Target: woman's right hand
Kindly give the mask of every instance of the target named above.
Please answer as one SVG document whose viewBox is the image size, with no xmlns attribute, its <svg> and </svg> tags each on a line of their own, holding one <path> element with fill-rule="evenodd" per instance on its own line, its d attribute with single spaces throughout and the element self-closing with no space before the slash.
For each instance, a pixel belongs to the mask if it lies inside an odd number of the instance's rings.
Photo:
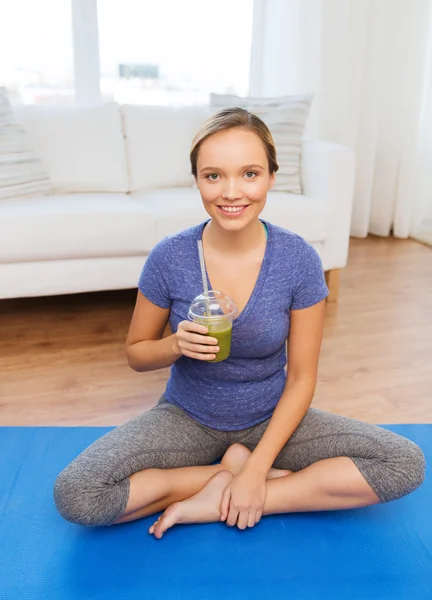
<svg viewBox="0 0 432 600">
<path fill-rule="evenodd" d="M 216 338 L 205 335 L 209 332 L 206 327 L 184 319 L 178 326 L 177 332 L 173 335 L 177 353 L 190 358 L 207 361 L 215 359 L 219 348 L 217 345 L 218 341 Z"/>
</svg>

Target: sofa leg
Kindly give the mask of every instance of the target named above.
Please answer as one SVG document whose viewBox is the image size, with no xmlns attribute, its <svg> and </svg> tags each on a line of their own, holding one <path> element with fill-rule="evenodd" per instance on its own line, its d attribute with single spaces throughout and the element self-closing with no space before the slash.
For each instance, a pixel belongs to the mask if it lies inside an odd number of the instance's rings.
<svg viewBox="0 0 432 600">
<path fill-rule="evenodd" d="M 329 289 L 329 295 L 327 298 L 327 302 L 332 303 L 337 302 L 339 291 L 340 269 L 333 269 L 325 272 L 325 278 L 327 285 Z"/>
</svg>

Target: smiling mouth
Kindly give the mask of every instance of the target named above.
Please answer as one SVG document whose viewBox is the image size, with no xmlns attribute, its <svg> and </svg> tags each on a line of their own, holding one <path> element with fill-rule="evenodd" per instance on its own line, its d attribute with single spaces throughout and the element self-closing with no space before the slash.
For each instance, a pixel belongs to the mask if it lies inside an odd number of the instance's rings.
<svg viewBox="0 0 432 600">
<path fill-rule="evenodd" d="M 232 206 L 226 205 L 218 205 L 217 207 L 224 215 L 233 216 L 237 216 L 241 214 L 246 210 L 249 205 Z"/>
</svg>

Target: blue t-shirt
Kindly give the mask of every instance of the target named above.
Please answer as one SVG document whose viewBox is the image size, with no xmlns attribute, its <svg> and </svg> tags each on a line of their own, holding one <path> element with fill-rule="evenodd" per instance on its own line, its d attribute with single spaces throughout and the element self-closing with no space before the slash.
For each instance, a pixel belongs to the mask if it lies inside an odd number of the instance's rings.
<svg viewBox="0 0 432 600">
<path fill-rule="evenodd" d="M 233 323 L 231 353 L 227 359 L 218 363 L 210 363 L 182 356 L 173 364 L 164 396 L 167 401 L 180 407 L 199 423 L 215 429 L 227 431 L 244 429 L 263 421 L 271 416 L 283 391 L 286 381 L 286 346 L 290 323 L 290 310 L 309 307 L 326 298 L 328 292 L 320 259 L 315 249 L 297 234 L 263 221 L 268 231 L 266 250 L 260 272 L 253 292 L 246 306 Z M 139 289 L 151 302 L 163 308 L 170 308 L 170 329 L 175 332 L 180 322 L 188 319 L 188 309 L 193 299 L 203 292 L 197 243 L 207 222 L 165 238 L 153 248 L 143 268 L 139 281 Z"/>
</svg>

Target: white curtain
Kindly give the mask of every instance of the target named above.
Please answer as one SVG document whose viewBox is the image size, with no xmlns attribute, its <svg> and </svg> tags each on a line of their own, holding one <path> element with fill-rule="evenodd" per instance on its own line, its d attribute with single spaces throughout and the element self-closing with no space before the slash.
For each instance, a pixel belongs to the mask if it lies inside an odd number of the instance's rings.
<svg viewBox="0 0 432 600">
<path fill-rule="evenodd" d="M 432 85 L 430 76 L 432 39 L 431 0 L 256 0 L 256 18 L 254 31 L 260 30 L 262 35 L 255 37 L 252 56 L 251 91 L 265 95 L 316 92 L 307 131 L 307 135 L 345 144 L 354 148 L 357 158 L 357 170 L 352 222 L 352 235 L 362 237 L 370 233 L 386 236 L 391 232 L 398 237 L 412 236 L 429 210 L 432 214 Z"/>
</svg>

